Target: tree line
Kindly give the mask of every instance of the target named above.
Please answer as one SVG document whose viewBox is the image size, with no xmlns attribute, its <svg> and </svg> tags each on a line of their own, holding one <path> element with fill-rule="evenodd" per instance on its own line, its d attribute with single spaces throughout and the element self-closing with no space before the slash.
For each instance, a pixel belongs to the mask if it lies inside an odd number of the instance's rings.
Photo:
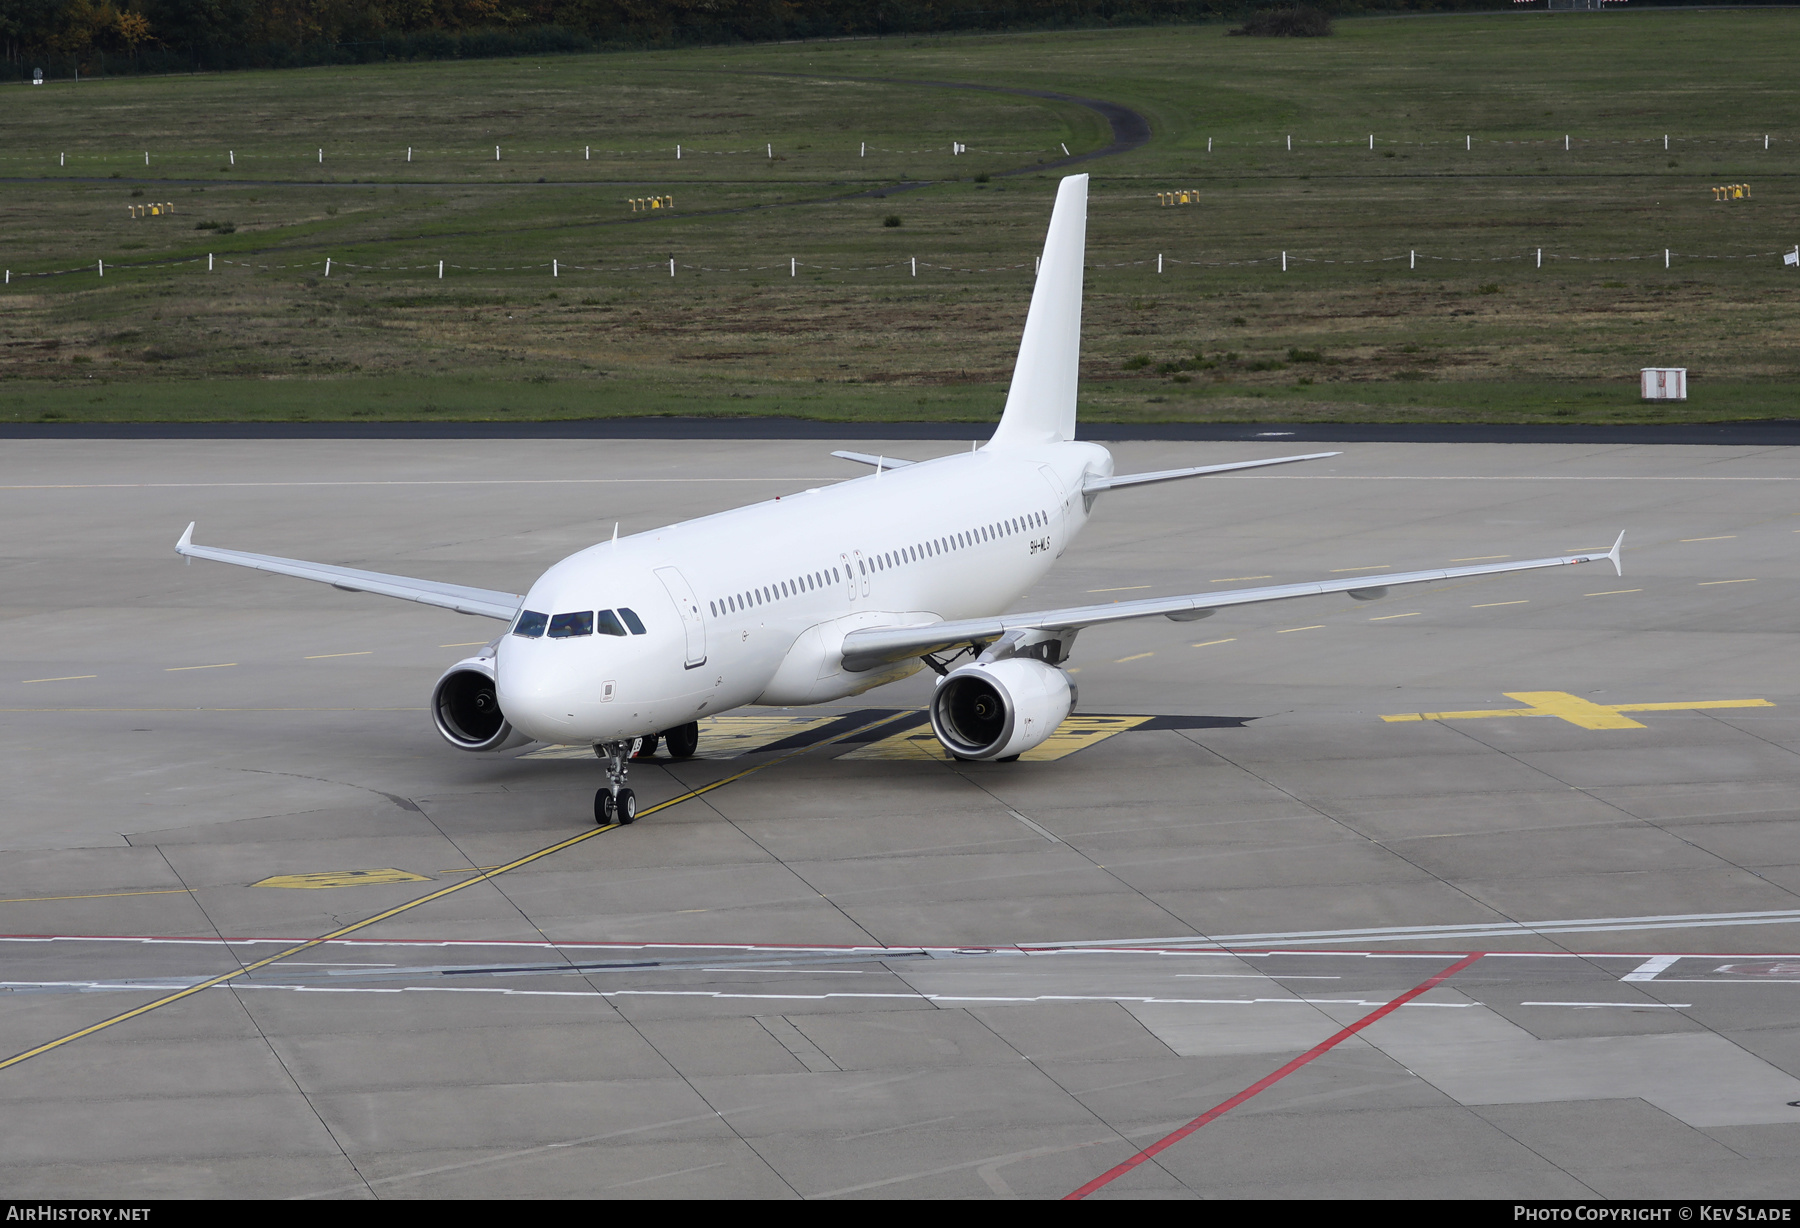
<svg viewBox="0 0 1800 1228">
<path fill-rule="evenodd" d="M 488 0 L 0 0 L 0 41 L 7 78 L 28 77 L 36 67 L 55 77 L 365 62 L 398 59 L 474 58 L 538 53 L 986 30 L 1130 26 L 1244 18 L 1260 8 L 1294 4 L 1291 0 Z M 1317 7 L 1335 14 L 1515 7 L 1512 0 L 1326 0 Z"/>
</svg>

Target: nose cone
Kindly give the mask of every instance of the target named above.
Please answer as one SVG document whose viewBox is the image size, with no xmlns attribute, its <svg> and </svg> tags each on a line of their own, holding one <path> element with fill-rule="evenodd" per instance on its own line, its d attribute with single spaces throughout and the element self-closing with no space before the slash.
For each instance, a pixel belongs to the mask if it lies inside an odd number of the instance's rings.
<svg viewBox="0 0 1800 1228">
<path fill-rule="evenodd" d="M 512 726 L 536 740 L 552 742 L 567 740 L 575 727 L 583 698 L 580 673 L 561 644 L 508 636 L 502 641 L 496 660 L 497 691 L 501 709 Z"/>
</svg>

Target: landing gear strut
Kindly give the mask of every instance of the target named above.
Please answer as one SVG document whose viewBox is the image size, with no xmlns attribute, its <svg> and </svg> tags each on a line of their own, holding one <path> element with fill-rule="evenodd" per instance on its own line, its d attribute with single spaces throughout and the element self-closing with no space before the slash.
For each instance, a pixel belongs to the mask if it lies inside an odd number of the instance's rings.
<svg viewBox="0 0 1800 1228">
<path fill-rule="evenodd" d="M 626 741 L 613 741 L 596 744 L 594 748 L 596 756 L 607 761 L 609 784 L 596 791 L 594 808 L 595 820 L 598 825 L 629 825 L 636 820 L 637 804 L 634 792 L 625 786 L 629 768 L 629 762 L 638 747 L 639 741 L 634 739 Z"/>
</svg>

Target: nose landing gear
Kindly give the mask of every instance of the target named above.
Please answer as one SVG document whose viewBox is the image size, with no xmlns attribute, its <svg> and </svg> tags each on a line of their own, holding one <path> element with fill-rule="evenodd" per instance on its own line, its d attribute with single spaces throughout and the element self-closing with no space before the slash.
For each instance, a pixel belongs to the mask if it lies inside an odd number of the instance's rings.
<svg viewBox="0 0 1800 1228">
<path fill-rule="evenodd" d="M 637 814 L 637 804 L 634 792 L 625 786 L 631 758 L 637 749 L 640 740 L 614 741 L 596 744 L 594 748 L 596 756 L 606 760 L 608 765 L 609 784 L 597 791 L 594 806 L 596 825 L 629 825 L 635 821 Z"/>
</svg>

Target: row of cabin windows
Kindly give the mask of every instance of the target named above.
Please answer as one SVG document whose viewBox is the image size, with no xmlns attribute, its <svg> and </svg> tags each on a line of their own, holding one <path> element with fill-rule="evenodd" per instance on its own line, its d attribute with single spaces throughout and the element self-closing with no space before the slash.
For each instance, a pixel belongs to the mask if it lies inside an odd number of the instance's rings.
<svg viewBox="0 0 1800 1228">
<path fill-rule="evenodd" d="M 816 573 L 807 573 L 789 580 L 709 601 L 713 616 L 718 617 L 725 613 L 741 611 L 804 592 L 816 590 L 843 581 L 837 568 L 831 566 Z"/>
<path fill-rule="evenodd" d="M 617 611 L 609 610 L 568 612 L 551 615 L 528 610 L 522 611 L 512 633 L 528 638 L 548 637 L 555 639 L 580 637 L 595 634 L 618 636 L 633 635 L 646 635 L 646 627 L 631 608 L 620 607 Z"/>
<path fill-rule="evenodd" d="M 873 556 L 869 560 L 857 559 L 859 574 L 867 575 L 876 570 L 883 570 L 1038 528 L 1048 527 L 1048 513 L 1034 512 L 1025 516 L 1007 519 Z M 777 600 L 842 582 L 838 569 L 834 567 L 708 602 L 713 616 L 742 611 Z"/>
</svg>

